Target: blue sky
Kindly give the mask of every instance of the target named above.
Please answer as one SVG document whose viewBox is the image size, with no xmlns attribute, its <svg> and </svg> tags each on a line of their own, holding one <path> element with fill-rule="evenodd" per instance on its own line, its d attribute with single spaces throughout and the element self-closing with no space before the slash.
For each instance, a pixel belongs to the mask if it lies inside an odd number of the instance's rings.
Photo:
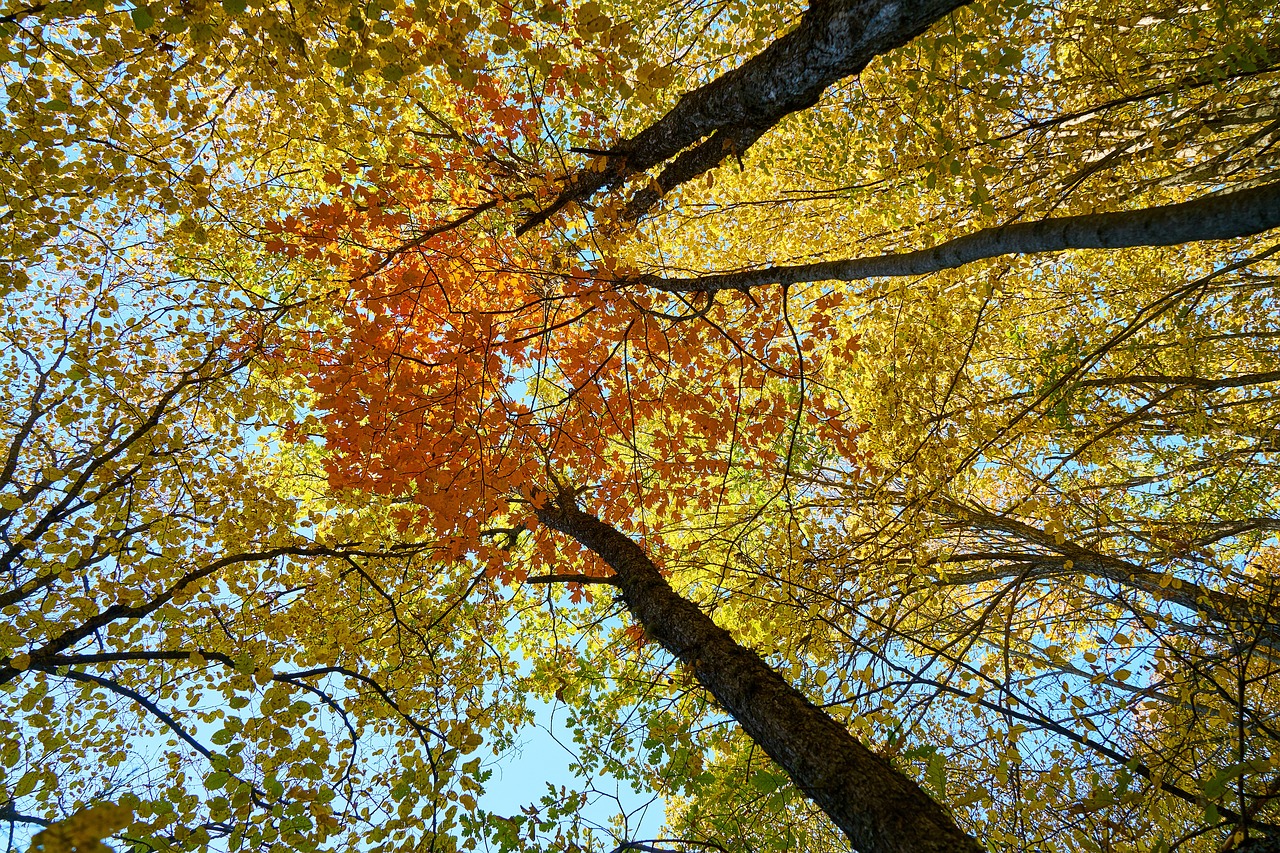
<svg viewBox="0 0 1280 853">
<path fill-rule="evenodd" d="M 535 802 L 547 792 L 548 785 L 584 788 L 588 781 L 575 776 L 568 769 L 576 756 L 572 731 L 566 724 L 569 711 L 563 704 L 550 704 L 529 698 L 529 705 L 535 714 L 535 723 L 524 730 L 518 738 L 518 746 L 500 756 L 493 767 L 493 776 L 486 784 L 486 793 L 478 799 L 481 808 L 501 816 L 519 816 L 522 807 Z M 600 793 L 581 812 L 587 823 L 608 829 L 613 816 L 625 811 L 629 840 L 658 837 L 665 817 L 665 806 L 651 794 L 643 794 L 624 782 L 602 775 L 589 780 L 592 789 Z"/>
</svg>

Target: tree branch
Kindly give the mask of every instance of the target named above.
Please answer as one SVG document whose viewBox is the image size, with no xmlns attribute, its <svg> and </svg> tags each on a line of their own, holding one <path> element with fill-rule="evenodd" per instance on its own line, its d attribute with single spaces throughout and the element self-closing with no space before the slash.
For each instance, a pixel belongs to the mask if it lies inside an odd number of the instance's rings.
<svg viewBox="0 0 1280 853">
<path fill-rule="evenodd" d="M 568 177 L 559 195 L 544 209 L 529 216 L 515 232 L 520 235 L 540 225 L 571 203 L 584 201 L 603 188 L 616 185 L 628 176 L 660 165 L 714 133 L 753 142 L 789 114 L 814 106 L 831 83 L 859 73 L 872 59 L 906 43 L 968 0 L 915 0 L 901 3 L 890 0 L 814 0 L 801 18 L 799 25 L 739 67 L 684 95 L 668 113 L 635 136 L 614 146 L 601 169 L 584 168 Z M 717 145 L 717 150 L 700 154 L 695 168 L 688 160 L 679 168 L 696 176 L 732 154 L 741 155 L 745 149 Z M 667 191 L 676 186 L 663 180 L 662 185 Z"/>
<path fill-rule="evenodd" d="M 615 577 L 597 577 L 571 573 L 569 574 L 551 574 L 528 577 L 524 582 L 534 584 L 568 583 L 591 584 L 607 584 L 618 586 L 620 581 Z"/>
<path fill-rule="evenodd" d="M 985 229 L 921 250 L 868 257 L 681 278 L 646 275 L 634 279 L 639 285 L 674 293 L 712 293 L 724 290 L 747 291 L 756 287 L 836 280 L 851 281 L 873 278 L 915 276 L 961 267 L 974 261 L 1013 254 L 1035 254 L 1087 248 L 1114 249 L 1147 246 L 1165 246 L 1207 240 L 1231 239 L 1262 233 L 1280 225 L 1280 181 L 1249 189 L 1203 197 L 1185 202 L 1132 211 L 1079 215 Z"/>
</svg>

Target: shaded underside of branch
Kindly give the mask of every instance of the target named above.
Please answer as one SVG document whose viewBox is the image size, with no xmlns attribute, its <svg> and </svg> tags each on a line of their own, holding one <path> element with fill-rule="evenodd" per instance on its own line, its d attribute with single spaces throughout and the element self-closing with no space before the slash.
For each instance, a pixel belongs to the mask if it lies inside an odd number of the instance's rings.
<svg viewBox="0 0 1280 853">
<path fill-rule="evenodd" d="M 1209 196 L 1180 203 L 1132 211 L 1070 216 L 980 230 L 928 249 L 867 257 L 682 278 L 666 278 L 654 275 L 640 276 L 635 283 L 658 290 L 679 293 L 711 293 L 728 290 L 746 291 L 757 287 L 837 280 L 842 281 L 922 275 L 960 267 L 972 262 L 1006 255 L 1050 253 L 1072 249 L 1111 249 L 1167 246 L 1199 241 L 1238 238 L 1262 233 L 1280 226 L 1280 181 L 1253 188 Z"/>
<path fill-rule="evenodd" d="M 1275 621 L 1270 601 L 1255 601 L 1246 597 L 1216 590 L 1111 556 L 1104 555 L 1066 539 L 1059 543 L 1053 536 L 1015 519 L 988 514 L 947 502 L 945 506 L 950 516 L 963 519 L 976 528 L 1004 532 L 1057 557 L 947 577 L 944 582 L 950 585 L 981 582 L 1009 575 L 1016 570 L 1023 573 L 1034 572 L 1037 576 L 1066 575 L 1086 576 L 1109 581 L 1147 594 L 1158 600 L 1166 600 L 1200 614 L 1205 619 L 1224 625 L 1250 626 L 1257 642 L 1271 649 L 1280 649 L 1280 632 Z M 1071 569 L 1066 569 L 1065 560 L 1071 560 Z"/>
</svg>

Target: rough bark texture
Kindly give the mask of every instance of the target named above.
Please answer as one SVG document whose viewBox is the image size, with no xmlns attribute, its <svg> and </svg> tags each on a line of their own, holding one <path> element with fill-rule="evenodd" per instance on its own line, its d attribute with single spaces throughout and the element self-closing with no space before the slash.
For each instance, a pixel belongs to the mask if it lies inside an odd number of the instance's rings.
<svg viewBox="0 0 1280 853">
<path fill-rule="evenodd" d="M 535 511 L 542 524 L 568 535 L 601 557 L 614 570 L 624 602 L 649 635 L 692 669 L 699 681 L 744 730 L 847 835 L 854 848 L 862 853 L 976 853 L 984 849 L 958 828 L 948 813 L 911 780 L 850 735 L 848 731 L 805 698 L 753 652 L 740 645 L 691 602 L 676 594 L 641 548 L 628 537 L 574 506 L 569 497 Z"/>
<path fill-rule="evenodd" d="M 911 252 L 686 278 L 640 277 L 639 284 L 671 292 L 715 292 L 725 290 L 745 291 L 756 287 L 831 280 L 850 281 L 881 277 L 896 277 L 927 274 L 1002 255 L 1046 253 L 1072 249 L 1113 249 L 1146 246 L 1165 246 L 1205 240 L 1230 239 L 1257 234 L 1280 226 L 1280 181 L 1250 189 L 1205 197 L 1186 202 L 1132 211 L 1072 216 L 986 229 L 926 249 Z"/>
<path fill-rule="evenodd" d="M 763 133 L 764 129 L 745 127 L 717 131 L 711 137 L 682 153 L 663 169 L 656 181 L 662 193 L 704 174 L 719 164 L 728 155 L 739 156 L 754 144 Z M 635 222 L 648 212 L 659 200 L 662 195 L 651 186 L 636 191 L 628 201 L 620 218 L 622 222 Z"/>
<path fill-rule="evenodd" d="M 728 140 L 748 140 L 752 142 L 787 115 L 813 106 L 832 83 L 860 72 L 873 58 L 903 44 L 969 0 L 816 0 L 800 19 L 800 24 L 739 67 L 685 95 L 666 115 L 632 138 L 620 142 L 612 149 L 604 171 L 581 171 L 569 178 L 558 197 L 545 209 L 532 215 L 517 229 L 517 234 L 533 229 L 570 202 L 585 200 L 604 187 L 614 185 L 630 174 L 645 171 L 668 160 L 713 133 L 722 132 Z M 660 179 L 664 192 L 673 188 L 678 174 L 682 183 L 745 149 L 730 145 L 717 145 Z M 633 211 L 644 205 L 629 205 Z"/>
</svg>

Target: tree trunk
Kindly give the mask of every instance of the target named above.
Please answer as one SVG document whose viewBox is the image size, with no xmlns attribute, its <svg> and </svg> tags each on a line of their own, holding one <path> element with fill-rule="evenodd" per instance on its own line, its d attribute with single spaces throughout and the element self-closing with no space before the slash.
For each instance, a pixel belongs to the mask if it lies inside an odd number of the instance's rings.
<svg viewBox="0 0 1280 853">
<path fill-rule="evenodd" d="M 713 136 L 659 177 L 664 192 L 707 171 L 730 156 L 740 156 L 754 141 L 788 114 L 813 106 L 832 83 L 860 72 L 873 58 L 902 45 L 969 0 L 814 0 L 796 27 L 739 67 L 682 97 L 668 113 L 635 136 L 614 146 L 602 171 L 581 170 L 568 178 L 562 191 L 548 207 L 532 215 L 517 229 L 518 235 L 536 227 L 571 202 L 585 200 L 604 187 L 617 184 L 626 177 L 664 163 L 709 136 Z M 658 197 L 641 191 L 628 207 L 628 216 L 637 217 Z"/>
<path fill-rule="evenodd" d="M 959 829 L 949 814 L 916 784 L 849 734 L 848 730 L 811 703 L 755 653 L 738 644 L 727 631 L 719 627 L 693 603 L 677 595 L 636 542 L 580 509 L 564 497 L 535 511 L 541 523 L 570 536 L 602 558 L 613 569 L 624 601 L 648 634 L 694 671 L 698 680 L 739 723 L 744 730 L 845 833 L 855 849 L 864 853 L 979 853 L 983 848 Z"/>
</svg>

